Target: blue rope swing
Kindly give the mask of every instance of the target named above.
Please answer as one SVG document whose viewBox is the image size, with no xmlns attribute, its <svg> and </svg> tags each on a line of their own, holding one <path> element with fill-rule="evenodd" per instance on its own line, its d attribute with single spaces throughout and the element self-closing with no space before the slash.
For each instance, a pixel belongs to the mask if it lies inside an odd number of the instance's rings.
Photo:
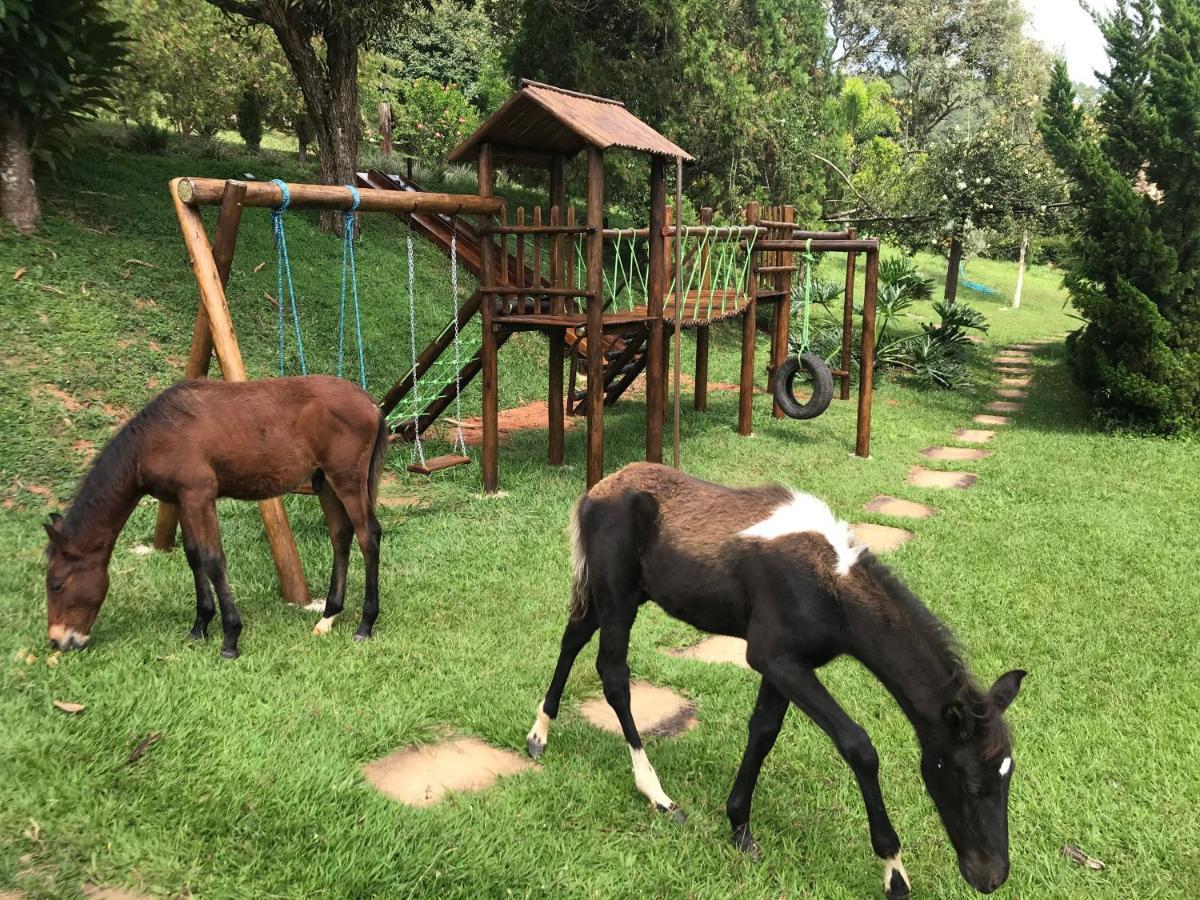
<svg viewBox="0 0 1200 900">
<path fill-rule="evenodd" d="M 271 183 L 279 187 L 283 198 L 280 205 L 272 209 L 272 222 L 277 260 L 278 353 L 279 361 L 279 376 L 285 375 L 285 329 L 284 298 L 283 294 L 285 277 L 288 297 L 295 331 L 298 356 L 302 374 L 307 375 L 307 366 L 304 352 L 297 305 L 288 255 L 284 226 L 284 214 L 290 204 L 291 198 L 287 185 L 282 179 L 273 179 Z"/>
<path fill-rule="evenodd" d="M 360 384 L 366 390 L 367 384 L 365 369 L 365 360 L 357 285 L 354 244 L 355 222 L 355 213 L 360 204 L 361 198 L 357 188 L 348 184 L 347 188 L 351 194 L 353 203 L 349 209 L 345 211 L 343 221 L 343 243 L 340 309 L 338 334 L 339 340 L 337 377 L 343 377 L 344 369 L 345 321 L 347 284 L 347 272 L 351 288 L 359 364 Z"/>
</svg>

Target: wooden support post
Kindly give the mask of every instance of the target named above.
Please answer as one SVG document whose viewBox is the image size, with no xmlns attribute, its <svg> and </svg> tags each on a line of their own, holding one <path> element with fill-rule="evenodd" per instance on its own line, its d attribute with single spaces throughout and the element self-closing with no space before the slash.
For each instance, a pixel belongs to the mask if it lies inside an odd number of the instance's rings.
<svg viewBox="0 0 1200 900">
<path fill-rule="evenodd" d="M 590 146 L 587 150 L 587 225 L 593 230 L 587 235 L 586 254 L 588 296 L 586 300 L 587 334 L 587 488 L 591 487 L 603 478 L 604 456 L 604 395 L 603 372 L 604 353 L 603 324 L 603 239 L 604 172 L 602 151 Z"/>
<path fill-rule="evenodd" d="M 548 422 L 549 434 L 548 461 L 551 466 L 563 465 L 564 460 L 565 424 L 564 420 L 563 371 L 566 329 L 553 329 L 549 334 Z M 550 220 L 552 225 L 562 224 L 566 204 L 565 173 L 565 157 L 556 154 L 552 162 L 550 172 Z M 552 238 L 550 263 L 551 284 L 556 287 L 567 287 L 564 262 L 566 244 L 565 235 L 557 234 Z M 565 313 L 565 298 L 556 296 L 551 299 L 551 309 L 554 314 Z"/>
<path fill-rule="evenodd" d="M 651 162 L 648 249 L 648 314 L 651 319 L 647 341 L 646 394 L 646 461 L 662 463 L 662 438 L 665 415 L 665 372 L 663 338 L 664 328 L 662 316 L 667 283 L 667 270 L 664 250 L 665 238 L 662 232 L 667 221 L 665 169 L 667 158 L 653 155 Z"/>
<path fill-rule="evenodd" d="M 776 375 L 788 355 L 789 331 L 791 315 L 791 302 L 792 272 L 778 272 L 777 288 L 783 292 L 782 298 L 777 300 L 774 305 L 771 332 L 771 354 L 768 384 L 768 389 L 772 394 L 772 409 L 774 418 L 779 419 L 785 418 L 785 414 L 778 403 L 774 401 L 774 392 Z M 782 208 L 782 221 L 790 224 L 794 222 L 794 206 L 788 205 Z M 793 251 L 781 251 L 779 265 L 790 267 L 793 263 Z"/>
<path fill-rule="evenodd" d="M 863 311 L 862 334 L 860 350 L 859 394 L 857 416 L 856 455 L 863 458 L 870 457 L 871 413 L 873 392 L 874 346 L 875 334 L 876 300 L 879 260 L 879 249 L 867 250 Z"/>
<path fill-rule="evenodd" d="M 748 282 L 746 286 L 748 301 L 743 317 L 738 425 L 738 433 L 743 436 L 749 436 L 752 431 L 752 409 L 754 385 L 754 358 L 755 354 L 758 278 L 756 255 L 752 252 L 747 278 Z M 756 225 L 759 218 L 759 204 L 751 201 L 746 210 L 746 225 Z"/>
<path fill-rule="evenodd" d="M 480 243 L 482 301 L 481 306 L 482 338 L 482 389 L 483 449 L 482 476 L 484 493 L 491 494 L 498 492 L 498 393 L 497 336 L 493 322 L 496 296 L 486 289 L 494 286 L 495 268 L 493 256 L 494 246 L 490 235 L 480 235 Z M 492 196 L 494 188 L 494 171 L 492 163 L 492 147 L 488 142 L 480 145 L 477 162 L 478 190 L 481 196 Z M 489 224 L 487 217 L 481 215 L 479 225 L 482 230 Z"/>
<path fill-rule="evenodd" d="M 667 398 L 669 394 L 669 374 L 672 363 L 670 339 L 678 322 L 679 311 L 675 310 L 676 325 L 669 327 L 663 322 L 662 359 L 662 419 L 665 424 L 669 409 Z M 676 278 L 675 253 L 676 237 L 665 237 L 663 242 L 664 272 L 664 306 L 666 294 L 669 290 L 674 298 L 673 279 Z M 669 229 L 676 224 L 676 211 L 674 205 L 665 207 L 664 226 Z"/>
<path fill-rule="evenodd" d="M 850 371 L 852 359 L 853 316 L 857 253 L 850 250 L 847 254 L 847 263 L 844 296 L 841 365 L 843 373 L 840 379 L 840 399 L 848 401 L 850 394 Z M 848 230 L 849 239 L 854 240 L 857 236 L 857 229 L 851 226 Z"/>
<path fill-rule="evenodd" d="M 681 470 L 681 375 L 682 347 L 681 343 L 684 317 L 685 287 L 683 281 L 683 240 L 676 240 L 674 244 L 674 254 L 676 279 L 674 292 L 675 312 L 673 358 L 673 467 Z M 675 157 L 675 209 L 678 222 L 682 226 L 683 175 L 683 157 Z"/>
<path fill-rule="evenodd" d="M 709 350 L 710 338 L 710 326 L 704 325 L 696 327 L 696 355 L 694 401 L 694 408 L 698 411 L 706 411 L 707 407 Z"/>
<path fill-rule="evenodd" d="M 223 193 L 214 234 L 213 257 L 222 286 L 228 283 L 242 211 L 241 201 L 245 194 L 246 186 L 244 182 L 230 180 Z M 195 317 L 192 340 L 184 377 L 188 379 L 208 378 L 213 350 L 213 343 L 207 315 L 203 303 L 199 303 Z M 173 504 L 160 502 L 153 542 L 155 549 L 169 552 L 174 546 L 177 527 L 177 510 Z"/>
<path fill-rule="evenodd" d="M 225 381 L 246 382 L 247 376 L 226 301 L 221 275 L 218 271 L 199 210 L 183 202 L 179 193 L 180 178 L 170 181 L 170 192 L 209 324 L 214 347 Z M 301 606 L 309 605 L 309 594 L 300 559 L 281 498 L 272 498 L 259 503 L 267 538 L 271 547 L 283 595 L 289 603 Z"/>
</svg>

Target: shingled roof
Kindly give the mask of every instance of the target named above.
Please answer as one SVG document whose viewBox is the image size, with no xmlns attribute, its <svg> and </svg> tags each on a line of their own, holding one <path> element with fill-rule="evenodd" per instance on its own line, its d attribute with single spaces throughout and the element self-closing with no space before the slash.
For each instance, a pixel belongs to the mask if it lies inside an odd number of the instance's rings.
<svg viewBox="0 0 1200 900">
<path fill-rule="evenodd" d="M 604 150 L 614 147 L 655 155 L 693 159 L 688 153 L 632 114 L 618 101 L 574 92 L 533 81 L 522 80 L 518 91 L 484 122 L 470 137 L 451 152 L 449 158 L 453 163 L 477 158 L 479 144 L 492 143 L 501 148 L 562 154 L 569 157 L 589 146 Z"/>
</svg>

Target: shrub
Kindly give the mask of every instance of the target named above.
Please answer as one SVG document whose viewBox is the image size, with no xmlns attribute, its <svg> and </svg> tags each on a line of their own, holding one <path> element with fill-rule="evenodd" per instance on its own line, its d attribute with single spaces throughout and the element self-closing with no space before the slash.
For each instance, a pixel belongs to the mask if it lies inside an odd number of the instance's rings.
<svg viewBox="0 0 1200 900">
<path fill-rule="evenodd" d="M 248 84 L 243 91 L 236 114 L 237 129 L 248 149 L 255 152 L 260 149 L 263 133 L 263 117 L 265 110 L 265 105 L 263 99 L 255 87 Z"/>
<path fill-rule="evenodd" d="M 172 136 L 167 129 L 152 123 L 138 123 L 129 130 L 127 142 L 130 149 L 139 152 L 159 154 L 166 151 L 171 144 Z"/>
</svg>

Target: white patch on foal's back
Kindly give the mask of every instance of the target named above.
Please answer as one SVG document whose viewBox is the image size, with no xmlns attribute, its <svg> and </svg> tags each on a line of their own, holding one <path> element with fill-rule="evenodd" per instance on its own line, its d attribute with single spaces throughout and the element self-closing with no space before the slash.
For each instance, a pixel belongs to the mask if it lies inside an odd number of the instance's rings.
<svg viewBox="0 0 1200 900">
<path fill-rule="evenodd" d="M 745 529 L 738 534 L 743 537 L 773 540 L 786 535 L 809 532 L 820 534 L 833 548 L 837 555 L 836 573 L 840 575 L 846 575 L 865 549 L 865 545 L 855 543 L 850 525 L 834 516 L 827 504 L 814 496 L 799 492 L 793 492 L 792 499 L 774 510 L 768 517 Z"/>
</svg>

